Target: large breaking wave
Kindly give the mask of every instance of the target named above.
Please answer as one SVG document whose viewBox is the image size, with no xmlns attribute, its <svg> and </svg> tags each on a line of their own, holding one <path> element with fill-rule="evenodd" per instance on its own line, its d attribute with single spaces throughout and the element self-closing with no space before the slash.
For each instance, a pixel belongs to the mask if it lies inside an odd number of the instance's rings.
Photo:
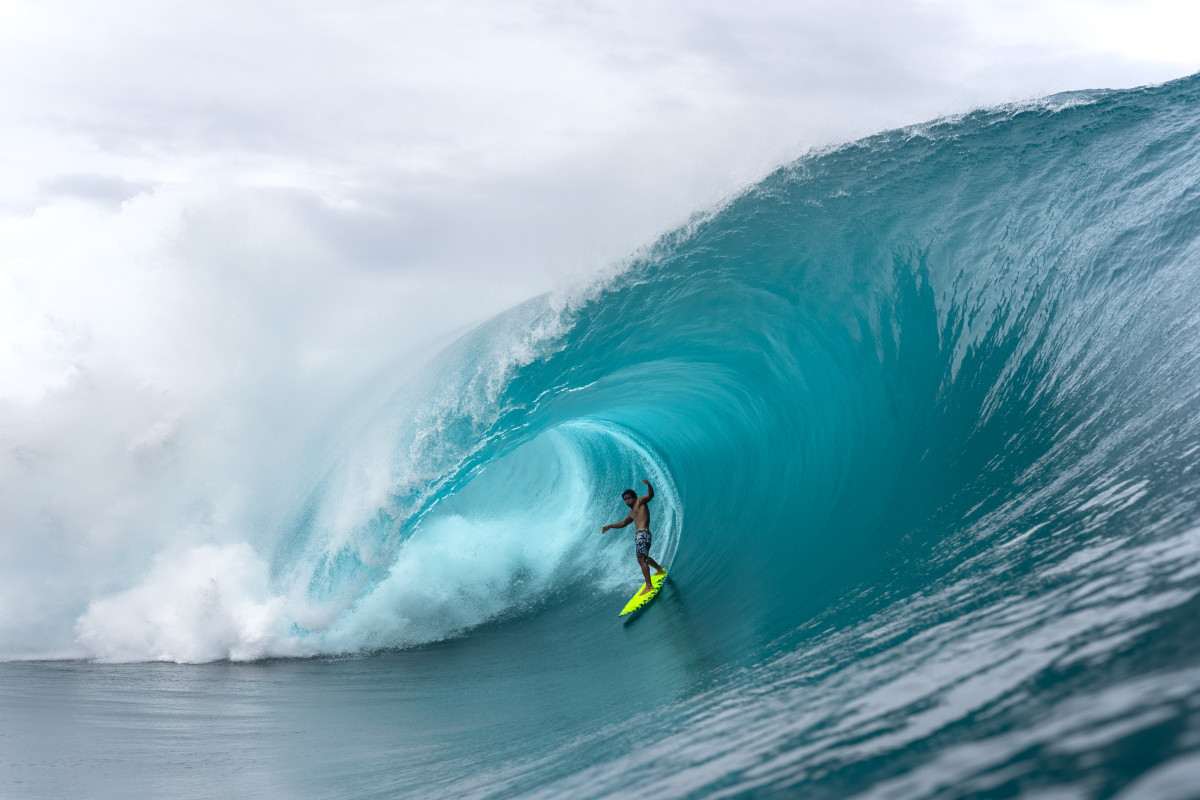
<svg viewBox="0 0 1200 800">
<path fill-rule="evenodd" d="M 1188 78 L 1159 88 L 1074 94 L 894 131 L 800 159 L 629 261 L 616 275 L 571 298 L 541 297 L 491 321 L 439 355 L 420 379 L 362 401 L 354 427 L 341 430 L 273 553 L 218 546 L 159 563 L 145 585 L 94 604 L 79 621 L 80 636 L 98 658 L 196 660 L 371 651 L 465 635 L 481 624 L 501 625 L 538 647 L 538 618 L 602 605 L 615 611 L 639 579 L 628 536 L 599 536 L 599 527 L 624 515 L 618 494 L 644 476 L 656 484 L 654 556 L 671 566 L 676 585 L 652 610 L 685 603 L 711 658 L 733 670 L 721 689 L 696 696 L 660 748 L 703 746 L 732 758 L 720 770 L 695 772 L 694 789 L 781 789 L 805 781 L 844 795 L 851 771 L 869 763 L 891 797 L 934 793 L 946 784 L 1000 791 L 1055 768 L 1102 787 L 1106 773 L 1083 756 L 1137 739 L 1147 767 L 1176 758 L 1140 788 L 1168 786 L 1197 746 L 1188 710 L 1200 695 L 1200 652 L 1195 649 L 1195 597 L 1200 588 L 1200 329 L 1200 78 Z M 618 790 L 629 760 L 602 763 L 552 788 L 578 797 Z M 634 758 L 646 791 L 689 770 L 653 748 Z M 612 642 L 606 633 L 579 632 L 577 658 L 603 661 Z M 936 742 L 924 763 L 894 759 L 914 741 Z M 771 696 L 771 704 L 732 701 L 733 688 Z M 205 576 L 207 594 L 196 595 L 176 572 Z"/>
</svg>

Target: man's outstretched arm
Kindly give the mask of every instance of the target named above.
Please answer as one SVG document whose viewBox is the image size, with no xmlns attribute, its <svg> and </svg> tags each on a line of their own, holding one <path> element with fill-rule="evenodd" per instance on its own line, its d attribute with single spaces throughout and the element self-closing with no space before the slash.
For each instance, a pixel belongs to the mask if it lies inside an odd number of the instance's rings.
<svg viewBox="0 0 1200 800">
<path fill-rule="evenodd" d="M 622 528 L 628 525 L 632 522 L 632 515 L 628 515 L 622 522 L 606 525 L 602 527 L 602 534 L 613 528 Z"/>
<path fill-rule="evenodd" d="M 648 480 L 642 478 L 642 482 L 647 485 L 648 493 L 638 500 L 643 504 L 653 499 L 654 495 L 654 490 Z"/>
</svg>

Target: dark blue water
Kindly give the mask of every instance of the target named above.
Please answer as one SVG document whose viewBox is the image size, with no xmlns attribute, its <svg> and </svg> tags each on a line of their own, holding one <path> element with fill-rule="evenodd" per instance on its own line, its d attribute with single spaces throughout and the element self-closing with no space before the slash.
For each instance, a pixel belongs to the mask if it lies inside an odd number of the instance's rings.
<svg viewBox="0 0 1200 800">
<path fill-rule="evenodd" d="M 95 605 L 80 622 L 80 636 L 105 660 L 228 661 L 200 664 L 0 663 L 0 795 L 19 797 L 248 794 L 269 797 L 511 796 L 1098 797 L 1200 798 L 1200 151 L 1200 76 L 1148 89 L 1073 94 L 884 134 L 797 161 L 632 259 L 619 274 L 572 298 L 540 298 L 488 323 L 439 356 L 423 378 L 363 404 L 354 431 L 335 437 L 294 517 L 281 523 L 268 569 L 272 596 L 253 637 L 191 627 L 173 639 L 115 625 L 123 605 Z M 673 577 L 652 607 L 629 623 L 615 616 L 639 580 L 628 529 L 600 537 L 600 526 L 625 516 L 619 493 L 645 476 L 655 483 L 653 551 Z"/>
</svg>

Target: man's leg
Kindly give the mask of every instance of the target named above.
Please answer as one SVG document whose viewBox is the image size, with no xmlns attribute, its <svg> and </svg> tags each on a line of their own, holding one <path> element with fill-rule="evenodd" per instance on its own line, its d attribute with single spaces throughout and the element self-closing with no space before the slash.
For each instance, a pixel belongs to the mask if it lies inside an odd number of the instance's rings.
<svg viewBox="0 0 1200 800">
<path fill-rule="evenodd" d="M 648 556 L 637 555 L 637 559 L 645 578 L 645 586 L 640 594 L 650 591 L 652 587 L 651 579 L 649 569 L 647 565 Z"/>
<path fill-rule="evenodd" d="M 648 556 L 645 556 L 646 562 L 656 570 L 656 574 L 663 574 L 665 571 L 658 563 Z"/>
</svg>

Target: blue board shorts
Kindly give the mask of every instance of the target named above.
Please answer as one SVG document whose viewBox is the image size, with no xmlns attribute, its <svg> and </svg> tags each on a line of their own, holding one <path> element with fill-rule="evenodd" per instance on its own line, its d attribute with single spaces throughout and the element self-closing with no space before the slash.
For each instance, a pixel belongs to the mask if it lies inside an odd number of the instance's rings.
<svg viewBox="0 0 1200 800">
<path fill-rule="evenodd" d="M 648 556 L 651 543 L 651 532 L 648 530 L 637 530 L 635 534 L 635 550 L 637 555 L 642 556 Z"/>
</svg>

